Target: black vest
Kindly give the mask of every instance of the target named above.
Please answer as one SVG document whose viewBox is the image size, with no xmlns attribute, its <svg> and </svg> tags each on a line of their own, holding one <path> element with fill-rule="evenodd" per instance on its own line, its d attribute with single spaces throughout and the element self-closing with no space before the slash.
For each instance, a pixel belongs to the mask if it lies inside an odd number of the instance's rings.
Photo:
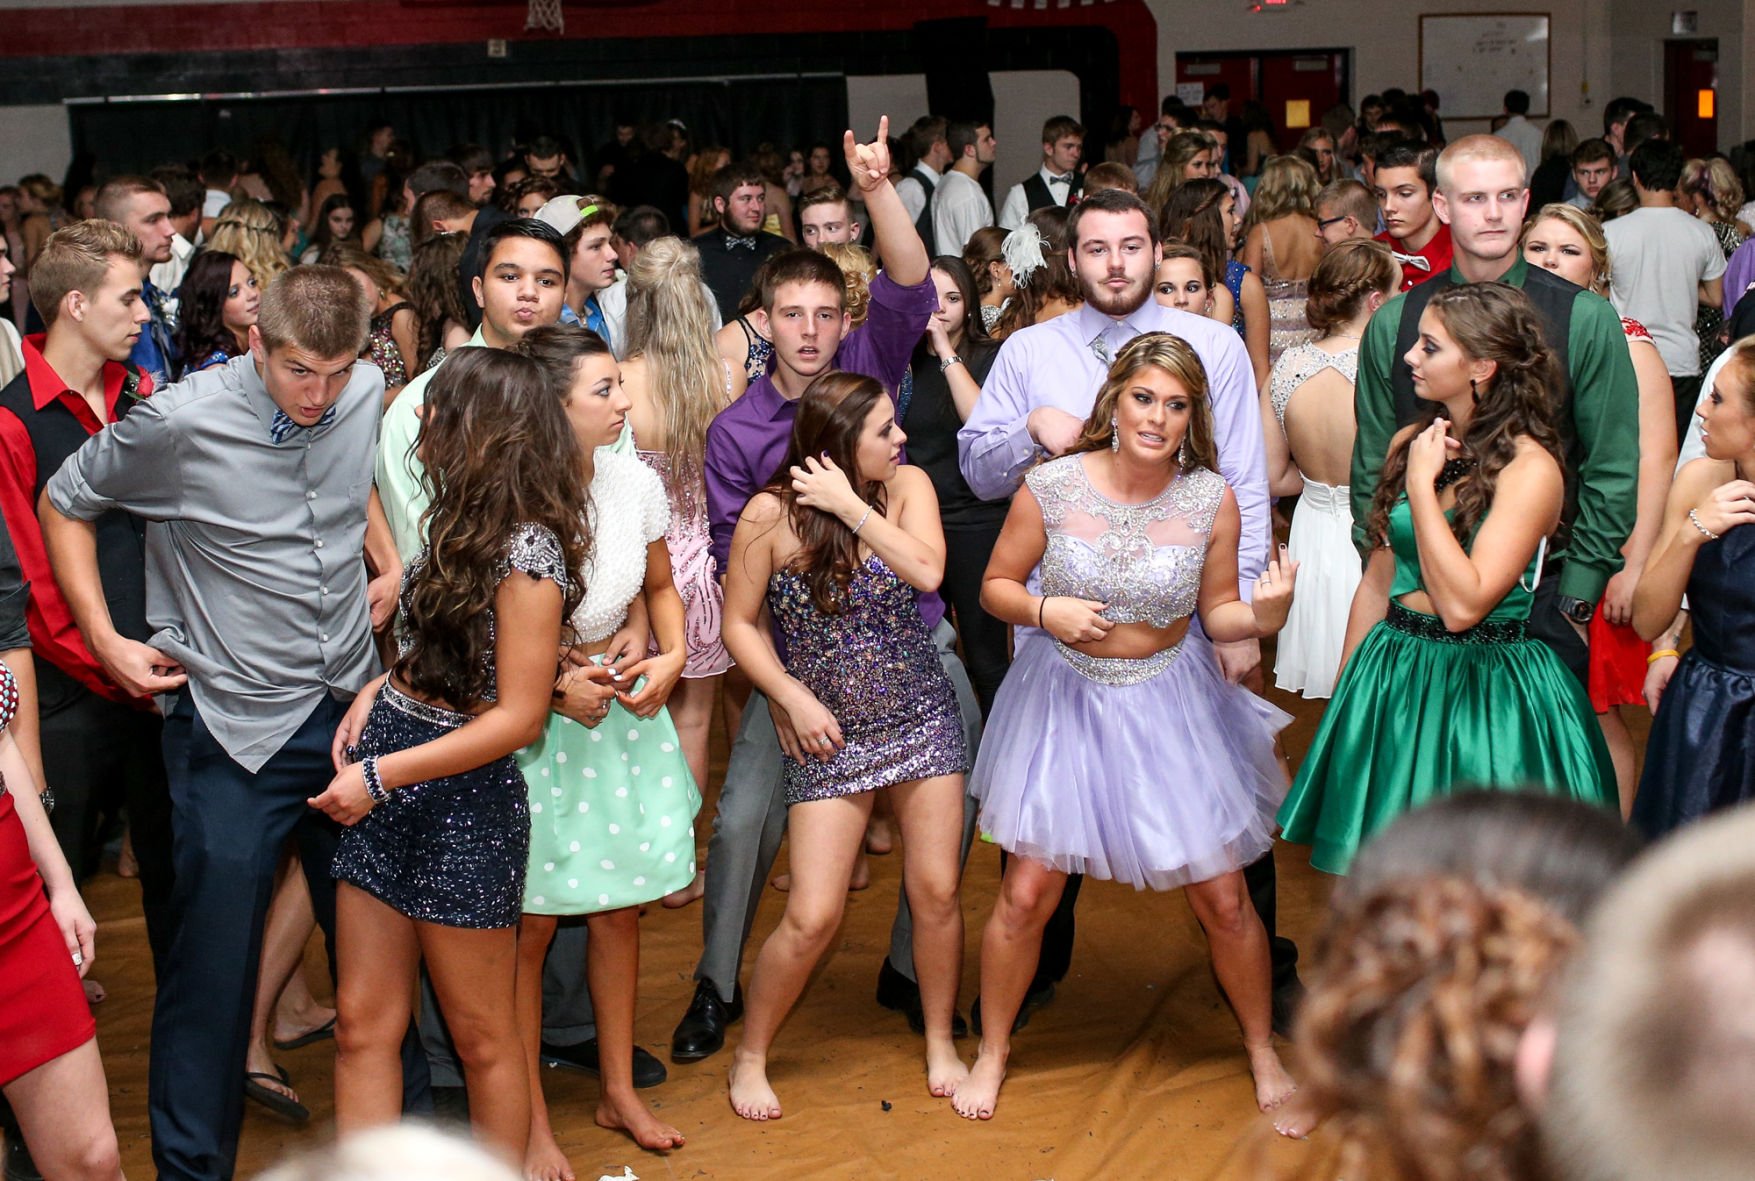
<svg viewBox="0 0 1755 1181">
<path fill-rule="evenodd" d="M 1565 489 L 1560 527 L 1554 541 L 1556 550 L 1563 548 L 1578 507 L 1578 469 L 1582 449 L 1574 429 L 1572 409 L 1574 394 L 1569 359 L 1570 328 L 1575 300 L 1586 291 L 1540 267 L 1527 267 L 1522 290 L 1531 302 L 1543 326 L 1545 342 L 1556 358 L 1562 380 L 1554 391 L 1556 423 L 1564 452 L 1563 472 Z M 1391 381 L 1398 429 L 1421 419 L 1439 405 L 1415 396 L 1411 370 L 1402 359 L 1418 340 L 1420 316 L 1436 293 L 1454 285 L 1447 271 L 1413 287 L 1402 297 L 1404 301 L 1397 335 Z"/>
<path fill-rule="evenodd" d="M 103 513 L 96 521 L 97 558 L 105 596 L 114 625 L 122 636 L 144 643 L 152 633 L 145 614 L 145 521 L 119 509 Z M 21 372 L 0 393 L 0 409 L 11 412 L 24 426 L 36 457 L 36 473 L 32 496 L 33 503 L 39 500 L 46 484 L 68 458 L 92 437 L 71 411 L 57 400 L 39 411 L 35 408 L 27 372 Z M 124 393 L 117 406 L 118 419 L 125 417 L 135 400 Z"/>
<path fill-rule="evenodd" d="M 936 257 L 934 224 L 933 217 L 933 199 L 937 183 L 918 169 L 907 175 L 923 188 L 925 199 L 922 210 L 915 222 L 915 227 L 926 249 L 929 258 Z"/>
<path fill-rule="evenodd" d="M 1023 188 L 1028 204 L 1029 211 L 1033 212 L 1038 209 L 1060 205 L 1055 200 L 1047 183 L 1039 170 L 1031 174 L 1023 183 Z M 1076 172 L 1069 190 L 1067 205 L 1071 206 L 1081 189 L 1080 178 Z"/>
</svg>

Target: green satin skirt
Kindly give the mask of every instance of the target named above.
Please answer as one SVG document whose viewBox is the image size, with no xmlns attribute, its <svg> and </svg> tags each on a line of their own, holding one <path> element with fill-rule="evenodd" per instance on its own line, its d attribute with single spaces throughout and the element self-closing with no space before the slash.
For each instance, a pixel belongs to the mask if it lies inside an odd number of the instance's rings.
<svg viewBox="0 0 1755 1181">
<path fill-rule="evenodd" d="M 1610 807 L 1617 801 L 1613 766 L 1585 691 L 1549 647 L 1524 635 L 1522 621 L 1487 622 L 1465 633 L 1449 634 L 1435 618 L 1391 604 L 1389 618 L 1372 628 L 1348 661 L 1312 745 L 1278 814 L 1285 840 L 1312 846 L 1311 865 L 1328 873 L 1344 873 L 1359 848 L 1399 814 L 1456 790 L 1479 787 L 1540 790 Z"/>
</svg>

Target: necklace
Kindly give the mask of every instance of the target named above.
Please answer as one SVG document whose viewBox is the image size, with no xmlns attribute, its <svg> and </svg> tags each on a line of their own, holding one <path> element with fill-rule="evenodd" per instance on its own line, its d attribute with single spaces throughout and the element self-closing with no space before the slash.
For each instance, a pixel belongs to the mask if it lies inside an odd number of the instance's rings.
<svg viewBox="0 0 1755 1181">
<path fill-rule="evenodd" d="M 1439 493 L 1475 470 L 1479 462 L 1474 456 L 1464 457 L 1460 456 L 1447 461 L 1435 481 L 1434 486 L 1435 493 Z"/>
<path fill-rule="evenodd" d="M 1357 342 L 1361 340 L 1361 336 L 1359 335 L 1337 332 L 1331 332 L 1325 335 L 1324 339 L 1343 339 Z"/>
</svg>

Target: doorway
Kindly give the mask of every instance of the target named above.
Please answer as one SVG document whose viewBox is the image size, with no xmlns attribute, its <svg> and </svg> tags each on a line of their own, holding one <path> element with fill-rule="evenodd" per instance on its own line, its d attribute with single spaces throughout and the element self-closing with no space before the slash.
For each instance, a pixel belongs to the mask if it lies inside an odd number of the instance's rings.
<svg viewBox="0 0 1755 1181">
<path fill-rule="evenodd" d="M 1317 49 L 1269 51 L 1177 53 L 1175 78 L 1179 88 L 1200 84 L 1205 91 L 1221 80 L 1230 88 L 1230 114 L 1239 115 L 1245 102 L 1254 100 L 1263 106 L 1273 124 L 1275 141 L 1281 151 L 1291 151 L 1308 128 L 1319 125 L 1323 114 L 1338 103 L 1348 100 L 1350 89 L 1350 51 L 1345 49 Z"/>
<path fill-rule="evenodd" d="M 1704 156 L 1718 149 L 1717 100 L 1718 39 L 1668 40 L 1665 44 L 1665 112 L 1672 126 L 1674 138 L 1690 157 Z"/>
</svg>

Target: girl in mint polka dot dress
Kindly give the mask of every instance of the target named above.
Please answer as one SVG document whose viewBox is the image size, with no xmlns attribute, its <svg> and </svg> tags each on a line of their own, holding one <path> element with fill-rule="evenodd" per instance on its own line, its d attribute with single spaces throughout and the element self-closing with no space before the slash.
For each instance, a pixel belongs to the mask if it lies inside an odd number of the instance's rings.
<svg viewBox="0 0 1755 1181">
<path fill-rule="evenodd" d="M 575 652 L 588 655 L 591 666 L 568 674 L 619 690 L 612 696 L 567 694 L 570 716 L 552 712 L 541 738 L 517 755 L 528 790 L 531 836 L 518 950 L 518 1016 L 531 1068 L 532 1125 L 524 1172 L 528 1176 L 566 1176 L 570 1170 L 549 1126 L 538 1062 L 542 964 L 560 916 L 586 916 L 591 997 L 596 1014 L 602 1085 L 597 1123 L 624 1130 L 646 1149 L 680 1147 L 683 1136 L 657 1118 L 634 1091 L 632 1079 L 633 1021 L 638 980 L 639 907 L 690 884 L 695 874 L 695 819 L 702 802 L 665 703 L 685 663 L 684 608 L 674 585 L 664 537 L 670 510 L 661 480 L 636 457 L 602 449 L 619 436 L 628 406 L 615 360 L 595 335 L 581 328 L 540 328 L 519 346 L 559 375 L 573 373 L 566 411 L 589 459 L 588 551 L 582 574 L 587 593 L 572 617 Z M 659 653 L 622 666 L 619 682 L 600 672 L 609 639 L 625 624 L 634 598 L 643 594 Z"/>
</svg>

